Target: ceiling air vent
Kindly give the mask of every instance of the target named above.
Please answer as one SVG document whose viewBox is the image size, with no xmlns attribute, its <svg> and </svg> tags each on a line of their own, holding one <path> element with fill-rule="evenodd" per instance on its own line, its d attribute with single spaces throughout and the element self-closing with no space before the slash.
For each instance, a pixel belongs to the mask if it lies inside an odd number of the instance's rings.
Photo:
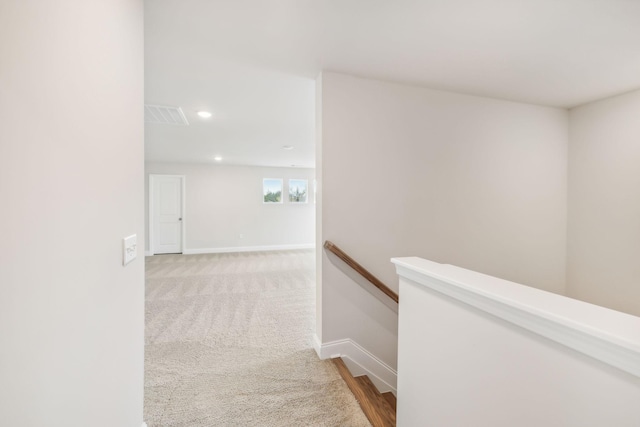
<svg viewBox="0 0 640 427">
<path fill-rule="evenodd" d="M 145 104 L 145 123 L 169 124 L 173 125 L 186 126 L 189 124 L 181 108 L 179 107 L 152 105 Z"/>
</svg>

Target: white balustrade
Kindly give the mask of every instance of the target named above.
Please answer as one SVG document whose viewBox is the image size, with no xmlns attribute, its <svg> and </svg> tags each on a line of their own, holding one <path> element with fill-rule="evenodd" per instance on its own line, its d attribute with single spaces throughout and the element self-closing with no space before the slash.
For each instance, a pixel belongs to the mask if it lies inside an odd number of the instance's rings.
<svg viewBox="0 0 640 427">
<path fill-rule="evenodd" d="M 400 279 L 398 366 L 398 426 L 463 427 L 582 427 L 597 426 L 640 427 L 640 318 L 537 289 L 456 267 L 412 257 L 393 259 Z"/>
</svg>

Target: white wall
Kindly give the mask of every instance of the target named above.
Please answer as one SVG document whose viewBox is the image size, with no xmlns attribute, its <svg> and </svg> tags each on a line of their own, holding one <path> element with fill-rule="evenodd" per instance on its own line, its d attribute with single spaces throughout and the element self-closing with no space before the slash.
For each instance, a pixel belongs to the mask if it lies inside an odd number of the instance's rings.
<svg viewBox="0 0 640 427">
<path fill-rule="evenodd" d="M 315 343 L 322 343 L 322 326 L 323 300 L 322 291 L 323 287 L 322 266 L 324 259 L 318 254 L 322 254 L 323 237 L 322 226 L 323 221 L 322 210 L 322 197 L 323 193 L 322 184 L 322 173 L 323 169 L 322 164 L 322 85 L 322 72 L 316 77 L 315 92 L 315 134 L 316 194 L 316 213 L 315 234 L 316 256 L 316 329 L 315 331 L 316 337 Z"/>
<path fill-rule="evenodd" d="M 321 112 L 321 156 L 318 175 L 322 177 L 322 218 L 320 239 L 333 241 L 391 287 L 397 289 L 397 279 L 389 259 L 394 256 L 413 255 L 456 265 L 559 293 L 564 291 L 565 269 L 566 213 L 567 112 L 562 110 L 470 96 L 358 78 L 334 73 L 324 73 L 320 84 Z M 323 343 L 350 337 L 391 366 L 396 366 L 397 319 L 394 310 L 349 279 L 343 271 L 341 262 L 322 254 L 322 312 L 318 334 Z"/>
<path fill-rule="evenodd" d="M 399 331 L 398 424 L 407 427 L 415 426 L 534 427 L 544 426 L 571 427 L 635 427 L 640 425 L 640 318 L 528 287 L 468 271 L 415 258 L 397 259 L 401 289 Z"/>
<path fill-rule="evenodd" d="M 640 90 L 627 94 L 594 102 L 571 110 L 570 119 L 567 284 L 568 295 L 576 298 L 640 316 Z"/>
<path fill-rule="evenodd" d="M 69 426 L 141 427 L 143 404 L 144 292 L 144 258 L 139 247 L 139 258 L 126 267 L 122 267 L 122 238 L 135 233 L 144 241 L 143 196 L 143 1 L 122 0 L 62 1 L 11 1 L 0 2 L 0 181 L 2 208 L 0 227 L 0 392 L 0 424 L 8 426 Z"/>
<path fill-rule="evenodd" d="M 193 251 L 220 250 L 254 247 L 314 245 L 315 207 L 313 200 L 313 181 L 316 173 L 313 169 L 299 168 L 283 168 L 170 163 L 147 163 L 145 167 L 146 187 L 145 203 L 148 219 L 148 174 L 163 174 L 184 175 L 186 182 L 186 212 L 184 216 L 186 223 L 186 252 Z M 282 178 L 284 187 L 284 204 L 263 204 L 262 199 L 262 190 L 263 178 Z M 307 179 L 309 192 L 308 203 L 304 204 L 289 203 L 288 196 L 288 179 Z M 245 235 L 241 240 L 240 234 Z"/>
</svg>

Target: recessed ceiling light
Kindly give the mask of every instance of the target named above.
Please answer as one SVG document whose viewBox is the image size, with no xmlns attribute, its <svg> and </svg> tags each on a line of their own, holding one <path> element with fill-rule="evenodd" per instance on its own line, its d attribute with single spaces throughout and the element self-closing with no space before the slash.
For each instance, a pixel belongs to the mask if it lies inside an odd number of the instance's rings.
<svg viewBox="0 0 640 427">
<path fill-rule="evenodd" d="M 285 150 L 292 150 L 294 147 L 290 145 L 285 145 L 281 147 Z"/>
<path fill-rule="evenodd" d="M 210 118 L 212 115 L 212 113 L 205 111 L 198 111 L 197 114 L 199 117 L 204 118 Z"/>
<path fill-rule="evenodd" d="M 221 161 L 222 159 L 222 157 L 220 156 L 215 156 L 214 159 L 216 161 Z"/>
</svg>

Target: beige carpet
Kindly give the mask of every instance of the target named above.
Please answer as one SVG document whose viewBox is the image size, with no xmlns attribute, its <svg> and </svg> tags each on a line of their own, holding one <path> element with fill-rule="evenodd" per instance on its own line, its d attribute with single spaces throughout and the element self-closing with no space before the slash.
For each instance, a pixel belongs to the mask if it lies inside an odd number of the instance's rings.
<svg viewBox="0 0 640 427">
<path fill-rule="evenodd" d="M 281 251 L 273 252 L 194 255 L 163 255 L 146 258 L 146 277 L 145 420 L 149 427 L 168 426 L 362 426 L 370 425 L 347 387 L 331 362 L 319 360 L 312 346 L 315 316 L 314 251 Z"/>
</svg>

